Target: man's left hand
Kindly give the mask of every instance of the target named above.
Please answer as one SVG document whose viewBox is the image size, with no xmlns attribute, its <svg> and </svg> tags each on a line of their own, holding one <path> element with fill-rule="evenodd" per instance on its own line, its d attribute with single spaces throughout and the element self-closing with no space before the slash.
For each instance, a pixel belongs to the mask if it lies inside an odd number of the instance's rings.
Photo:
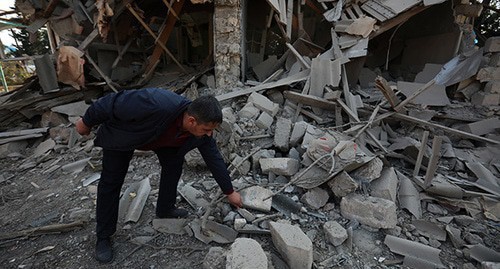
<svg viewBox="0 0 500 269">
<path fill-rule="evenodd" d="M 241 198 L 241 195 L 236 191 L 234 191 L 234 192 L 228 195 L 227 194 L 227 198 L 229 202 L 229 203 L 238 208 L 242 207 L 243 206 Z"/>
</svg>

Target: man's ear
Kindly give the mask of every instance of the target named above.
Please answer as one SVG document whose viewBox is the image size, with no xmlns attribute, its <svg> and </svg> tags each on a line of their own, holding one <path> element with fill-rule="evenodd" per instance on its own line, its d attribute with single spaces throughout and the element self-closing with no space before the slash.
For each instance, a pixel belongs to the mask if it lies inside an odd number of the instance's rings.
<svg viewBox="0 0 500 269">
<path fill-rule="evenodd" d="M 197 122 L 196 118 L 192 116 L 188 115 L 187 118 L 188 123 L 192 126 L 196 124 Z"/>
</svg>

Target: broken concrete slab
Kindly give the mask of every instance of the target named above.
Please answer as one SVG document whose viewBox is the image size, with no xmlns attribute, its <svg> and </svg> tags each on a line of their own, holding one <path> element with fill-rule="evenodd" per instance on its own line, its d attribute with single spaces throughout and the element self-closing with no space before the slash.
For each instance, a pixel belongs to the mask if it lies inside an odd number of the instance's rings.
<svg viewBox="0 0 500 269">
<path fill-rule="evenodd" d="M 399 181 L 394 168 L 390 167 L 388 168 L 384 168 L 381 173 L 380 177 L 372 182 L 371 183 L 371 190 L 370 195 L 376 197 L 382 198 L 396 202 L 398 185 Z"/>
<path fill-rule="evenodd" d="M 384 228 L 388 229 L 395 228 L 397 224 L 396 206 L 394 202 L 384 199 L 356 194 L 352 194 L 342 198 L 340 205 L 341 212 L 344 217 L 352 220 L 356 220 L 365 225 L 376 228 Z"/>
<path fill-rule="evenodd" d="M 301 201 L 308 206 L 313 209 L 318 209 L 322 207 L 328 202 L 329 198 L 328 192 L 320 187 L 316 187 L 307 191 L 301 198 Z"/>
<path fill-rule="evenodd" d="M 261 246 L 256 240 L 249 238 L 237 238 L 231 246 L 227 254 L 226 261 L 226 269 L 237 269 L 268 268 L 268 262 L 267 257 L 264 251 Z"/>
<path fill-rule="evenodd" d="M 412 268 L 445 268 L 440 259 L 439 254 L 441 250 L 419 243 L 400 238 L 390 235 L 386 235 L 384 242 L 390 249 L 393 252 L 405 256 L 403 265 Z"/>
<path fill-rule="evenodd" d="M 185 227 L 187 224 L 187 219 L 154 219 L 152 223 L 154 229 L 160 232 L 168 234 L 176 234 L 181 235 L 185 234 Z"/>
<path fill-rule="evenodd" d="M 270 222 L 269 224 L 273 243 L 278 251 L 285 260 L 290 268 L 291 269 L 303 269 L 312 267 L 313 259 L 313 246 L 311 241 L 299 227 L 294 225 L 276 222 Z"/>
<path fill-rule="evenodd" d="M 79 117 L 83 116 L 90 105 L 87 104 L 83 101 L 78 101 L 80 102 L 69 103 L 51 108 L 51 111 L 67 115 L 71 117 Z"/>
<path fill-rule="evenodd" d="M 266 130 L 270 128 L 274 120 L 274 118 L 266 112 L 262 112 L 255 122 L 256 126 L 262 129 Z"/>
<path fill-rule="evenodd" d="M 297 146 L 305 134 L 306 131 L 308 126 L 308 123 L 303 121 L 298 122 L 294 123 L 292 131 L 290 137 L 290 145 L 293 146 Z"/>
<path fill-rule="evenodd" d="M 323 224 L 323 229 L 330 243 L 334 245 L 334 246 L 338 246 L 342 244 L 348 237 L 347 230 L 338 223 L 339 222 L 333 221 L 328 221 Z"/>
<path fill-rule="evenodd" d="M 362 181 L 366 181 L 370 182 L 380 177 L 383 167 L 383 163 L 381 159 L 377 157 L 350 173 L 351 177 Z"/>
<path fill-rule="evenodd" d="M 43 155 L 54 148 L 56 144 L 54 140 L 50 139 L 47 139 L 38 145 L 35 149 L 33 155 L 33 157 L 38 157 Z"/>
<path fill-rule="evenodd" d="M 272 199 L 265 199 L 272 195 L 272 191 L 259 186 L 253 186 L 248 188 L 247 188 L 240 191 L 242 202 L 244 207 L 245 207 L 262 211 L 267 212 L 271 211 Z"/>
<path fill-rule="evenodd" d="M 271 172 L 277 175 L 289 176 L 293 175 L 297 173 L 299 169 L 299 163 L 296 159 L 290 158 L 262 158 L 258 160 L 263 173 L 269 173 Z"/>
<path fill-rule="evenodd" d="M 334 177 L 327 183 L 330 188 L 336 197 L 343 197 L 353 192 L 357 189 L 359 185 L 347 172 L 343 171 Z"/>
<path fill-rule="evenodd" d="M 471 258 L 479 262 L 500 262 L 500 253 L 496 251 L 481 244 L 476 244 L 478 245 L 467 246 Z"/>
<path fill-rule="evenodd" d="M 239 111 L 238 110 L 238 115 L 240 118 L 247 119 L 255 119 L 259 115 L 260 111 L 258 108 L 253 105 L 253 103 L 249 102 Z"/>
</svg>

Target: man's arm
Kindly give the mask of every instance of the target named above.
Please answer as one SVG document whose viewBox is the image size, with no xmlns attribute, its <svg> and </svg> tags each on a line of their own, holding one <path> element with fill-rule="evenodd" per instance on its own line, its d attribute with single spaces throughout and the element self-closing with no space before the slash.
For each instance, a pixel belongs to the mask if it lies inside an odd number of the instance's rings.
<svg viewBox="0 0 500 269">
<path fill-rule="evenodd" d="M 199 150 L 204 160 L 219 186 L 223 192 L 227 197 L 228 201 L 235 207 L 242 207 L 242 203 L 241 196 L 237 191 L 234 191 L 231 181 L 229 173 L 222 157 L 216 145 L 215 140 L 211 137 L 206 138 L 202 138 L 208 140 L 198 147 Z"/>
</svg>

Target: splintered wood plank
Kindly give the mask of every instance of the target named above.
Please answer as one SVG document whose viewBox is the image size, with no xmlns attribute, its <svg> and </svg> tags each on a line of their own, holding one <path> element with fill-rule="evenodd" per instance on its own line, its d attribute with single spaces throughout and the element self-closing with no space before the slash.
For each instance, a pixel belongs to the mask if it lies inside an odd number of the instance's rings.
<svg viewBox="0 0 500 269">
<path fill-rule="evenodd" d="M 440 153 L 442 141 L 442 137 L 440 136 L 435 136 L 433 140 L 432 150 L 432 154 L 430 158 L 425 177 L 424 183 L 424 187 L 427 188 L 430 186 L 433 178 L 437 169 L 438 162 L 440 157 Z"/>
<path fill-rule="evenodd" d="M 334 111 L 336 106 L 335 102 L 329 101 L 323 98 L 318 97 L 291 91 L 284 91 L 283 93 L 285 97 L 285 98 L 303 105 L 307 105 L 327 110 Z"/>
<path fill-rule="evenodd" d="M 424 131 L 423 137 L 422 138 L 421 145 L 417 158 L 414 169 L 413 174 L 414 177 L 418 176 L 418 174 L 420 170 L 421 163 L 426 149 L 427 147 L 427 142 L 429 134 L 429 131 Z"/>
<path fill-rule="evenodd" d="M 172 32 L 174 27 L 177 20 L 174 15 L 169 15 L 166 20 L 165 25 L 162 31 L 159 35 L 157 45 L 149 58 L 148 64 L 145 69 L 146 78 L 153 74 L 152 72 L 159 62 L 159 59 L 165 50 L 158 44 L 166 44 Z M 172 9 L 176 14 L 180 14 L 181 11 L 184 5 L 184 0 L 178 0 L 173 3 Z"/>
</svg>

